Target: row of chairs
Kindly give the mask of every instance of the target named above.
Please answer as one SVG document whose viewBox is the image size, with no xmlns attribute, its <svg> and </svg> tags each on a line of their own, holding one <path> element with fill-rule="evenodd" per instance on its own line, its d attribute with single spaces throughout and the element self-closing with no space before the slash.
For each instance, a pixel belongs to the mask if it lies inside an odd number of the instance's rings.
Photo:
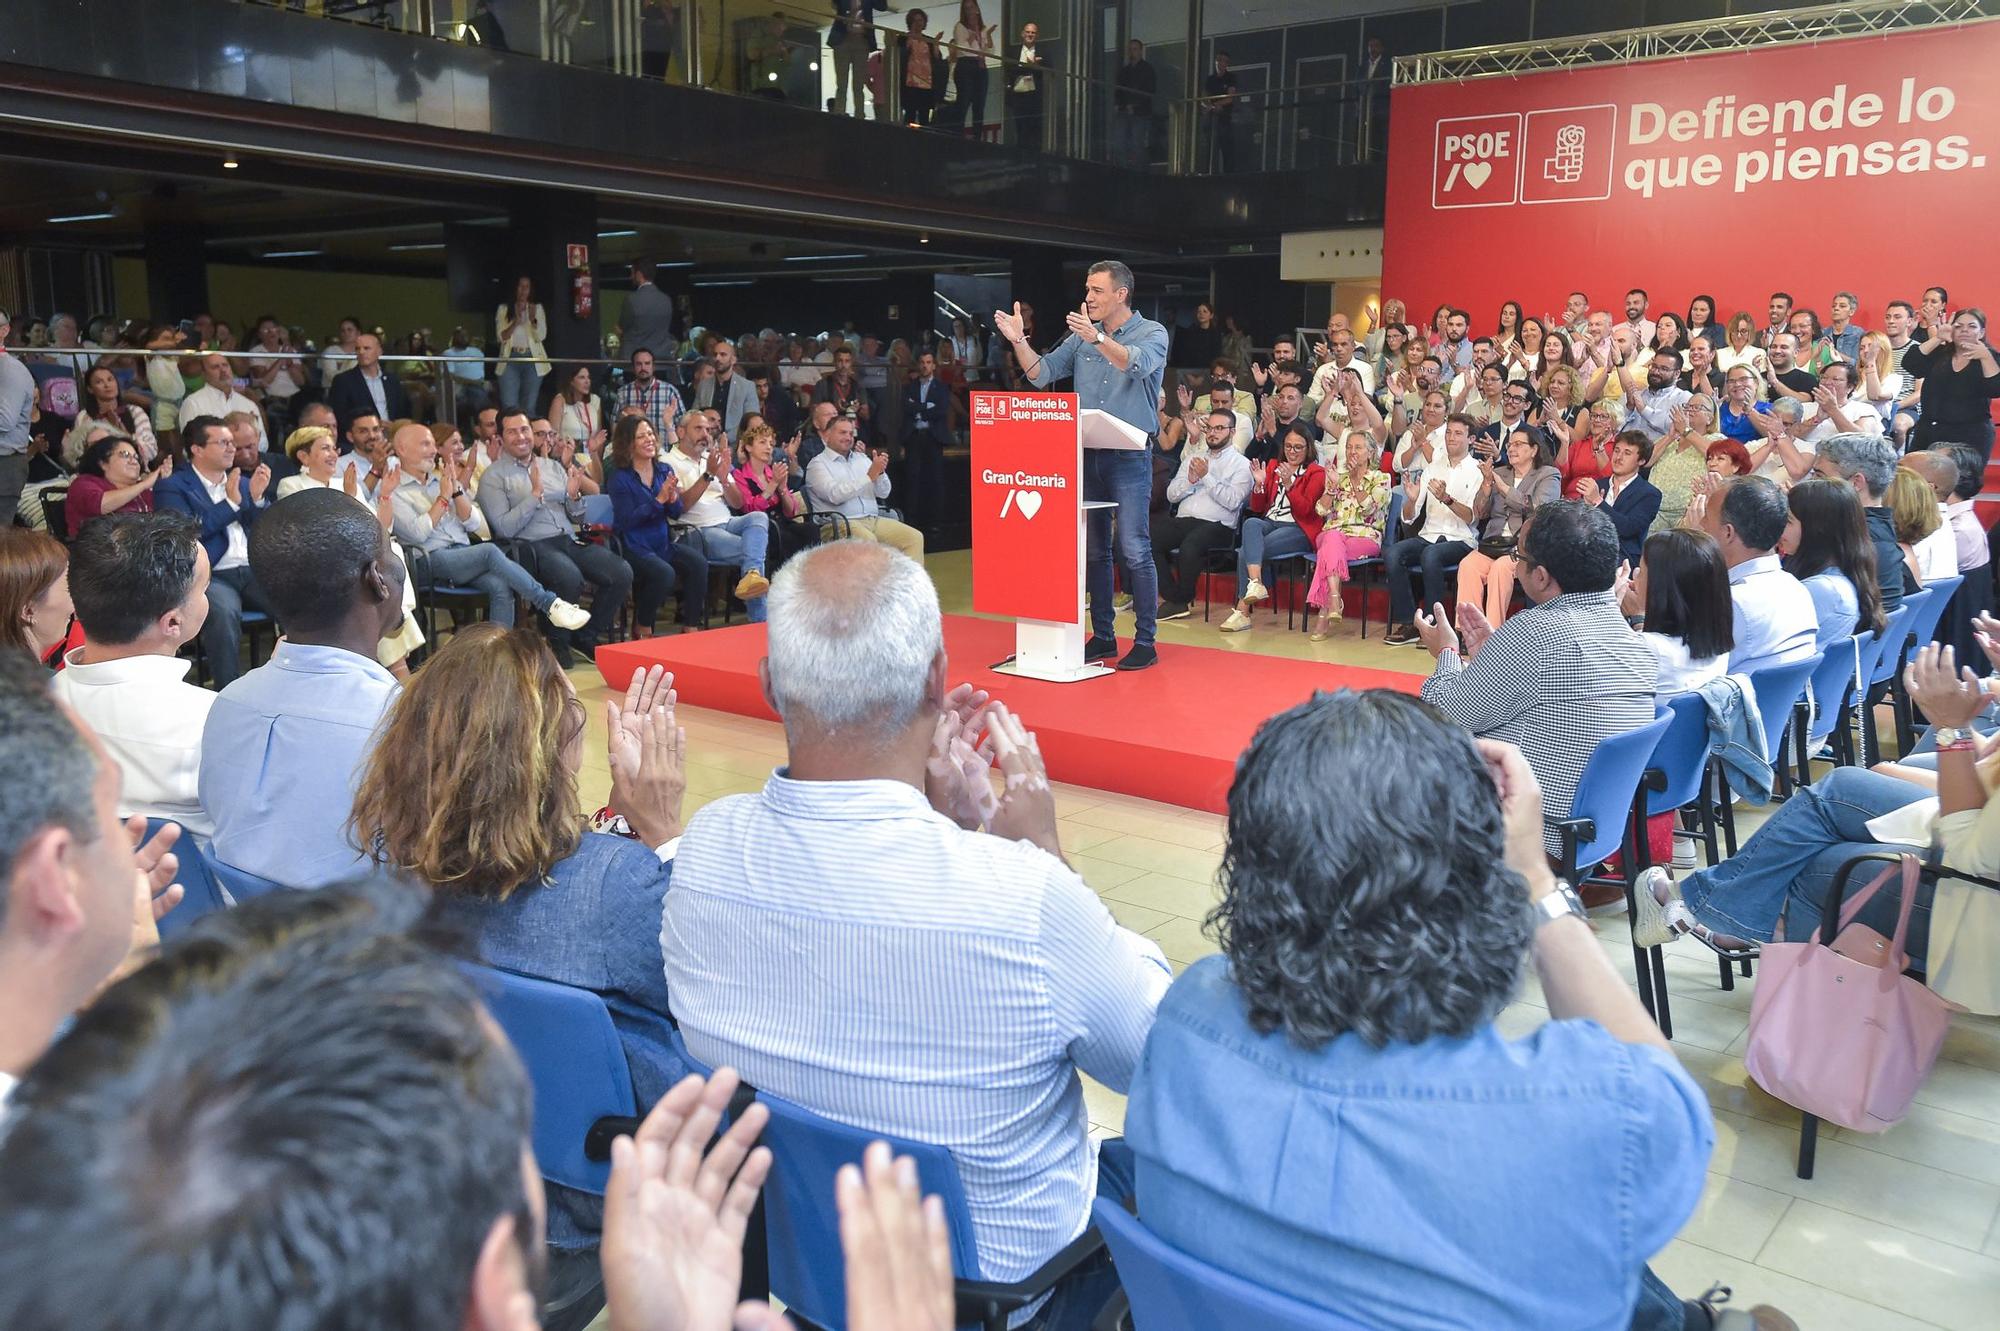
<svg viewBox="0 0 2000 1331">
<path fill-rule="evenodd" d="M 1356 1324 L 1207 1265 L 1163 1242 L 1121 1207 L 1100 1199 L 1091 1226 L 1029 1277 L 1009 1283 L 982 1279 L 969 1208 L 955 1160 L 944 1147 L 852 1128 L 761 1090 L 744 1086 L 730 1110 L 733 1118 L 754 1099 L 766 1105 L 771 1117 L 760 1140 L 773 1152 L 773 1166 L 745 1241 L 745 1297 L 778 1296 L 793 1316 L 830 1331 L 846 1331 L 846 1296 L 833 1178 L 843 1165 L 859 1163 L 868 1144 L 881 1139 L 916 1162 L 922 1191 L 939 1196 L 950 1228 L 959 1322 L 995 1331 L 1108 1246 L 1124 1287 L 1097 1318 L 1100 1331 L 1133 1324 L 1140 1331 L 1193 1331 L 1223 1326 L 1254 1326 L 1282 1331 L 1360 1331 Z M 543 1176 L 564 1186 L 600 1196 L 608 1185 L 610 1144 L 616 1136 L 636 1130 L 640 1112 L 618 1036 L 602 998 L 587 991 L 482 966 L 466 968 L 529 1070 L 535 1096 L 533 1143 Z M 691 1071 L 708 1074 L 675 1033 L 672 1045 Z"/>
<path fill-rule="evenodd" d="M 1361 637 L 1366 638 L 1370 619 L 1370 589 L 1387 586 L 1386 552 L 1401 536 L 1402 490 L 1392 489 L 1385 517 L 1383 537 L 1378 555 L 1348 560 L 1349 577 L 1360 593 L 1361 611 L 1360 623 Z M 1294 628 L 1296 614 L 1299 629 L 1309 626 L 1312 617 L 1300 612 L 1316 566 L 1316 553 L 1309 551 L 1267 558 L 1264 572 L 1266 585 L 1291 587 L 1288 595 L 1271 599 L 1271 611 L 1274 617 L 1281 599 L 1286 603 L 1287 630 Z M 1208 622 L 1214 607 L 1211 578 L 1234 573 L 1240 556 L 1240 544 L 1210 549 L 1204 570 L 1203 589 L 1203 620 Z"/>
</svg>

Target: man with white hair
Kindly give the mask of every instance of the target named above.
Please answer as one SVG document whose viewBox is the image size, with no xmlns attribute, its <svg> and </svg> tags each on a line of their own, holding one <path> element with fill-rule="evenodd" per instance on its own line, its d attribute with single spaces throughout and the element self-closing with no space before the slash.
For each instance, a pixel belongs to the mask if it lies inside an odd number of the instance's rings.
<svg viewBox="0 0 2000 1331">
<path fill-rule="evenodd" d="M 951 688 L 937 595 L 923 567 L 881 544 L 838 540 L 790 559 L 773 580 L 763 691 L 785 726 L 789 759 L 758 792 L 711 802 L 686 826 L 664 912 L 662 944 L 675 1019 L 695 1060 L 738 1069 L 749 1084 L 844 1123 L 945 1146 L 960 1166 L 984 1277 L 1008 1282 L 1028 1276 L 1086 1228 L 1093 1196 L 1128 1193 L 1129 1152 L 1106 1147 L 1101 1172 L 1077 1072 L 1122 1092 L 1130 1083 L 1171 972 L 1156 944 L 1121 927 L 1061 856 L 1053 797 L 1033 736 L 1005 708 L 965 685 Z M 1086 1328 L 1108 1296 L 1112 1272 L 1093 1263 L 1057 1284 L 1038 1327 Z M 988 773 L 996 759 L 1007 779 L 997 800 Z M 772 958 L 787 958 L 781 983 L 772 983 Z"/>
<path fill-rule="evenodd" d="M 232 412 L 246 412 L 256 420 L 260 450 L 268 449 L 268 437 L 263 415 L 257 404 L 236 388 L 233 362 L 223 355 L 211 353 L 201 359 L 203 386 L 187 394 L 180 405 L 179 420 L 187 421 L 207 415 L 223 422 Z"/>
</svg>

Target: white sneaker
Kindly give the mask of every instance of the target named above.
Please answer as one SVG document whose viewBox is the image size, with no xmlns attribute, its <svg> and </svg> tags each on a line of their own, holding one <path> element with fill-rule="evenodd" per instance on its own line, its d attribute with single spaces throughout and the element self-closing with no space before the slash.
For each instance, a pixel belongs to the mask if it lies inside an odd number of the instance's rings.
<svg viewBox="0 0 2000 1331">
<path fill-rule="evenodd" d="M 552 603 L 544 613 L 551 624 L 560 629 L 573 631 L 585 627 L 589 622 L 589 613 L 577 606 L 559 598 Z"/>
<path fill-rule="evenodd" d="M 1250 580 L 1243 597 L 1254 604 L 1270 599 L 1270 591 L 1258 580 Z"/>
<path fill-rule="evenodd" d="M 1113 605 L 1115 611 L 1121 612 L 1131 609 L 1133 602 L 1133 598 L 1129 593 L 1121 592 L 1114 597 Z"/>
<path fill-rule="evenodd" d="M 1672 859 L 1673 867 L 1678 870 L 1693 870 L 1698 866 L 1696 838 L 1690 833 L 1676 831 L 1673 836 L 1673 852 Z"/>
<path fill-rule="evenodd" d="M 1240 610 L 1232 610 L 1229 616 L 1221 623 L 1219 631 L 1227 633 L 1239 632 L 1249 629 L 1252 624 L 1251 618 Z"/>
</svg>

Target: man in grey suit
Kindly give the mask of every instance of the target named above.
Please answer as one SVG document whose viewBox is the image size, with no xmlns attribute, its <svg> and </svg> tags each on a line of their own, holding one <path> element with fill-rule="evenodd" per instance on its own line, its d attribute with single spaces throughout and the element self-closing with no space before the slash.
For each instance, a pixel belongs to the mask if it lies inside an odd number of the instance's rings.
<svg viewBox="0 0 2000 1331">
<path fill-rule="evenodd" d="M 678 342 L 673 330 L 675 312 L 673 300 L 653 283 L 651 263 L 643 258 L 634 261 L 630 267 L 634 289 L 626 302 L 619 326 L 620 348 L 628 356 L 640 349 L 651 351 L 660 363 L 669 364 L 675 361 Z"/>
</svg>

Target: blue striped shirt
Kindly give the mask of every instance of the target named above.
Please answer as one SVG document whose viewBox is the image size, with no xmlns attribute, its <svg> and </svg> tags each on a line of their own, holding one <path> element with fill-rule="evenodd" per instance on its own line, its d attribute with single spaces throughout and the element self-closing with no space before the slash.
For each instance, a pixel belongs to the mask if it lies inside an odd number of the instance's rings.
<svg viewBox="0 0 2000 1331">
<path fill-rule="evenodd" d="M 672 1006 L 691 1055 L 707 1066 L 734 1066 L 748 1082 L 832 1119 L 946 1147 L 959 1164 L 984 1279 L 1013 1280 L 1026 1276 L 1084 1229 L 1097 1179 L 1078 1069 L 1121 1093 L 1129 1086 L 1171 972 L 1155 943 L 1121 928 L 1074 870 L 1034 845 L 961 829 L 930 807 L 921 791 L 896 780 L 803 783 L 777 771 L 761 793 L 720 799 L 695 814 L 681 843 L 663 913 L 662 945 Z"/>
</svg>

